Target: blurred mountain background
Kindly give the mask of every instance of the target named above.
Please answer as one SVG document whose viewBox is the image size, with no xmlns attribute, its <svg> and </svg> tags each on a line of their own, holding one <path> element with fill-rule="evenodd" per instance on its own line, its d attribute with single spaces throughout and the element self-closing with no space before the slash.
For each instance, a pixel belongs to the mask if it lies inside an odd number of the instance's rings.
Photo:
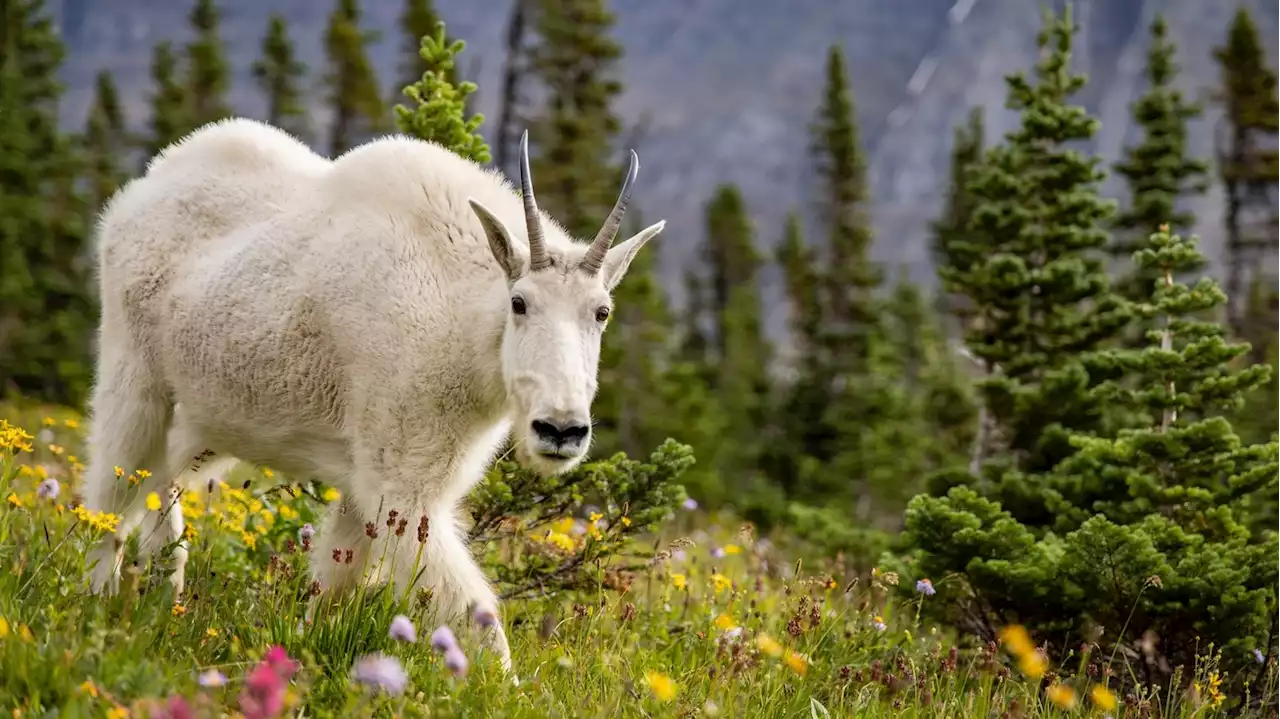
<svg viewBox="0 0 1280 719">
<path fill-rule="evenodd" d="M 614 0 L 615 35 L 624 47 L 620 116 L 639 131 L 635 144 L 643 163 L 637 199 L 647 218 L 667 217 L 661 272 L 676 303 L 682 302 L 681 274 L 704 230 L 704 205 L 718 182 L 739 184 L 763 247 L 777 246 L 786 212 L 798 208 L 812 221 L 806 198 L 813 197 L 807 130 L 820 98 L 825 52 L 833 42 L 845 47 L 873 195 L 874 259 L 902 266 L 913 281 L 932 287 L 927 223 L 940 212 L 954 129 L 975 105 L 985 109 L 988 143 L 1014 126 L 1016 117 L 1005 108 L 1005 74 L 1033 66 L 1042 9 L 1064 3 L 1013 0 Z M 1163 10 L 1183 70 L 1178 81 L 1185 92 L 1205 101 L 1206 113 L 1189 127 L 1191 154 L 1211 158 L 1221 111 L 1209 100 L 1219 72 L 1212 55 L 1239 3 L 1222 0 L 1076 0 L 1075 15 L 1082 28 L 1075 62 L 1092 80 L 1076 98 L 1103 120 L 1091 149 L 1112 163 L 1138 134 L 1128 106 L 1146 87 L 1142 74 L 1153 13 Z M 190 39 L 189 3 L 164 0 L 53 0 L 48 3 L 70 52 L 62 74 L 67 87 L 61 111 L 65 126 L 81 128 L 92 100 L 95 74 L 104 69 L 114 74 L 130 123 L 140 128 L 148 116 L 149 66 L 153 45 L 168 38 L 178 47 Z M 321 87 L 324 29 L 333 4 L 319 0 L 220 0 L 221 33 L 233 68 L 230 99 L 236 112 L 261 118 L 263 101 L 250 75 L 270 13 L 284 14 L 301 60 L 309 66 L 309 106 L 317 128 L 328 123 Z M 473 108 L 486 114 L 485 135 L 491 142 L 499 108 L 506 31 L 513 0 L 436 0 L 451 36 L 466 40 L 461 73 L 480 85 Z M 386 96 L 390 94 L 402 40 L 397 22 L 402 0 L 364 0 L 362 26 L 381 35 L 370 51 Z M 1208 194 L 1189 200 L 1205 250 L 1214 262 L 1221 257 L 1223 199 L 1217 182 Z M 1263 0 L 1243 0 L 1258 22 L 1273 65 L 1276 57 L 1277 5 Z M 773 267 L 763 278 L 770 335 L 782 329 L 780 282 Z M 1123 186 L 1113 175 L 1105 193 L 1119 198 Z"/>
</svg>

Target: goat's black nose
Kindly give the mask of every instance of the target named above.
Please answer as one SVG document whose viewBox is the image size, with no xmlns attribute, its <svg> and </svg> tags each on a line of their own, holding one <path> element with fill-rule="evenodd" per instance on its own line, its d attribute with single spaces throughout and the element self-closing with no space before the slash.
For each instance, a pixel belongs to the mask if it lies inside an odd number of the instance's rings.
<svg viewBox="0 0 1280 719">
<path fill-rule="evenodd" d="M 568 422 L 555 422 L 548 420 L 536 420 L 532 422 L 532 430 L 538 438 L 545 442 L 557 445 L 576 444 L 584 440 L 589 435 L 589 426 L 585 424 L 580 424 L 572 421 Z"/>
</svg>

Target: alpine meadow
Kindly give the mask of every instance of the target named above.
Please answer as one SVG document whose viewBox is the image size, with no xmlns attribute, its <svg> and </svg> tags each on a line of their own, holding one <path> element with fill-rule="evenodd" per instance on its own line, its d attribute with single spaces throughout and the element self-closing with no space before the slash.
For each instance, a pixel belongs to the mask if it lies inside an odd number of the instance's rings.
<svg viewBox="0 0 1280 719">
<path fill-rule="evenodd" d="M 986 43 L 1029 46 L 1025 64 L 1002 67 L 1001 117 L 974 84 L 946 137 L 950 160 L 926 219 L 928 282 L 876 249 L 909 241 L 878 230 L 877 192 L 920 179 L 885 171 L 886 133 L 924 132 L 923 101 L 868 130 L 866 106 L 883 106 L 885 74 L 842 41 L 811 45 L 803 71 L 816 89 L 775 99 L 806 117 L 785 129 L 807 149 L 782 165 L 764 120 L 729 145 L 685 132 L 700 109 L 625 88 L 635 74 L 619 36 L 651 35 L 679 12 L 671 0 L 514 0 L 485 11 L 501 49 L 456 35 L 455 0 L 331 0 L 323 31 L 310 34 L 299 3 L 185 0 L 186 32 L 151 44 L 169 3 L 149 26 L 128 0 L 111 5 L 136 39 L 106 61 L 83 23 L 107 10 L 69 0 L 5 0 L 0 48 L 0 708 L 16 717 L 179 719 L 310 717 L 1143 718 L 1280 717 L 1280 259 L 1280 133 L 1273 14 L 1251 0 L 1222 3 L 1207 57 L 1186 53 L 1187 3 L 1115 0 L 1142 18 L 1120 63 L 1142 67 L 1124 92 L 1128 129 L 1105 136 L 1117 95 L 1090 96 L 1092 60 L 1113 38 L 1091 0 L 1039 2 L 1034 27 L 1006 0 L 961 0 L 944 11 L 955 40 L 966 23 L 995 23 Z M 705 64 L 663 69 L 702 83 L 749 53 L 763 89 L 796 68 L 743 27 L 782 19 L 756 2 L 742 2 L 734 23 L 670 25 L 672 47 L 701 32 Z M 944 54 L 923 57 L 905 92 L 924 93 Z M 814 0 L 787 11 L 837 24 L 836 0 Z M 91 90 L 87 116 L 67 121 L 68 97 Z M 762 181 L 776 204 L 803 198 L 780 214 L 756 206 Z M 251 15 L 257 57 L 238 56 Z M 134 66 L 148 78 L 145 98 L 129 89 Z M 700 202 L 700 224 L 667 200 Z M 933 0 L 902 0 L 932 18 Z"/>
</svg>

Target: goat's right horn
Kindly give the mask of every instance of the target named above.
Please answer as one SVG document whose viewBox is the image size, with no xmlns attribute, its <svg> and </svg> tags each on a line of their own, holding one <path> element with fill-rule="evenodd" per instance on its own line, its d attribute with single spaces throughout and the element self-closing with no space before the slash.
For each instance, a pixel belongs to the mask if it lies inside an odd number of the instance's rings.
<svg viewBox="0 0 1280 719">
<path fill-rule="evenodd" d="M 605 257 L 613 242 L 621 225 L 629 202 L 633 184 L 637 176 L 639 167 L 637 154 L 633 150 L 629 152 L 630 162 L 623 186 L 613 208 L 585 254 L 580 267 L 590 275 L 595 275 L 602 267 Z"/>
<path fill-rule="evenodd" d="M 540 217 L 533 190 L 528 152 L 528 130 L 525 130 L 521 138 L 520 153 L 520 172 L 522 196 L 530 255 L 530 271 L 536 271 L 550 266 L 551 262 L 548 256 Z"/>
</svg>

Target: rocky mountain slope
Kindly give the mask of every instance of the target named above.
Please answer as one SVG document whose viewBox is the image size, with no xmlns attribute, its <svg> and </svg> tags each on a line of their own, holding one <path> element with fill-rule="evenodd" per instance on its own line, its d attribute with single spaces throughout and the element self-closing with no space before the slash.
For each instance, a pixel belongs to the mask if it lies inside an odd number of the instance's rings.
<svg viewBox="0 0 1280 719">
<path fill-rule="evenodd" d="M 701 206 L 719 181 L 740 183 L 755 217 L 761 243 L 776 243 L 786 211 L 804 207 L 811 183 L 805 154 L 806 130 L 819 97 L 825 49 L 837 41 L 845 46 L 875 197 L 876 257 L 903 265 L 914 279 L 930 283 L 927 222 L 939 210 L 953 128 L 975 104 L 987 110 L 989 140 L 1010 128 L 1015 118 L 1004 108 L 1004 74 L 1033 66 L 1042 3 L 1024 0 L 613 0 L 618 36 L 626 51 L 622 74 L 627 90 L 619 112 L 631 122 L 646 118 L 646 132 L 638 148 L 644 164 L 638 196 L 646 215 L 670 220 L 663 239 L 665 272 L 674 281 L 702 232 Z M 1104 120 L 1094 149 L 1112 161 L 1135 136 L 1127 105 L 1144 90 L 1142 71 L 1150 21 L 1156 9 L 1164 10 L 1179 48 L 1185 90 L 1205 97 L 1218 78 L 1212 55 L 1238 2 L 1246 3 L 1261 27 L 1274 64 L 1276 55 L 1277 5 L 1261 0 L 1075 0 L 1076 15 L 1082 27 L 1077 62 L 1093 79 L 1078 99 Z M 91 98 L 93 74 L 104 68 L 115 73 L 135 125 L 146 121 L 150 50 L 162 38 L 186 43 L 188 2 L 169 0 L 49 0 L 71 49 L 64 74 L 70 90 L 63 110 L 65 123 L 80 126 Z M 319 78 L 322 71 L 321 38 L 332 3 L 321 0 L 222 0 L 223 32 L 236 73 L 233 101 L 241 113 L 259 114 L 262 104 L 248 74 L 270 11 L 284 12 L 303 60 L 311 66 L 317 122 L 324 124 Z M 503 64 L 503 36 L 512 0 L 436 0 L 451 32 L 469 41 L 463 67 L 481 85 L 476 108 L 496 119 L 498 78 Z M 365 25 L 383 34 L 373 56 L 388 88 L 402 40 L 396 27 L 401 0 L 364 0 Z M 1218 253 L 1221 198 L 1216 189 L 1195 205 L 1207 250 Z M 1213 107 L 1192 129 L 1195 152 L 1211 155 L 1218 112 Z M 1112 181 L 1106 190 L 1117 197 L 1122 188 Z M 679 300 L 679 282 L 669 284 Z"/>
</svg>

